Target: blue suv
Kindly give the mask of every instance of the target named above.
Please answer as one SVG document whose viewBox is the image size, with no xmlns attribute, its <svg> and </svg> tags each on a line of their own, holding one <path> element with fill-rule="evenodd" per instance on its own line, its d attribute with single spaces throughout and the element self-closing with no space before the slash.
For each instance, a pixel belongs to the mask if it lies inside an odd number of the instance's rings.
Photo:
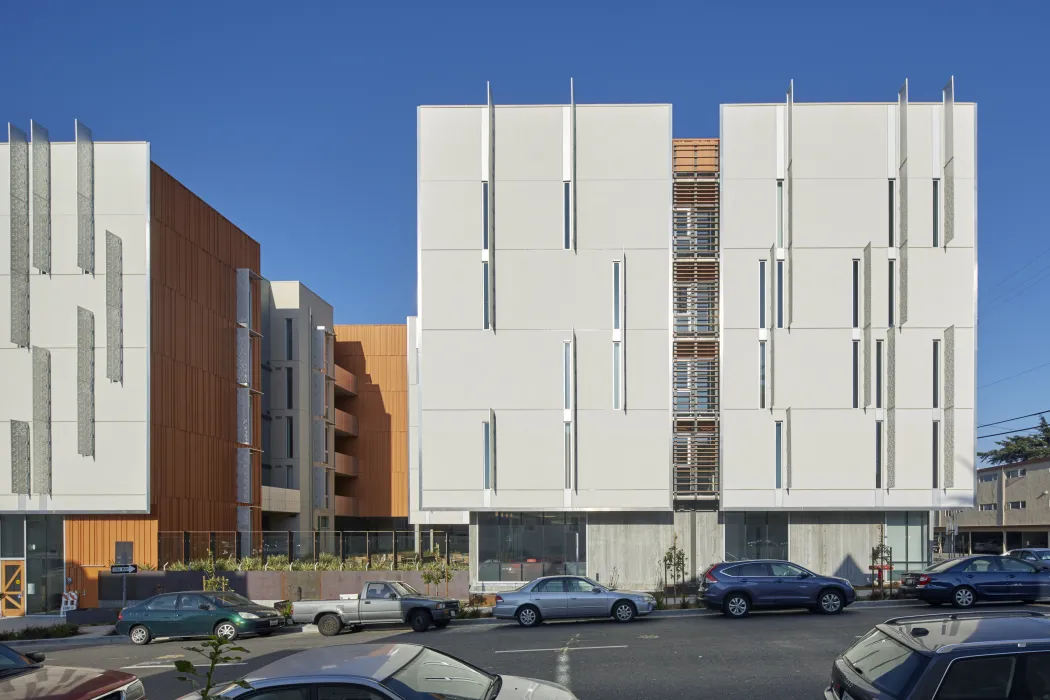
<svg viewBox="0 0 1050 700">
<path fill-rule="evenodd" d="M 700 593 L 701 599 L 707 607 L 722 610 L 725 615 L 732 618 L 746 617 L 753 608 L 804 608 L 825 614 L 837 614 L 856 600 L 856 592 L 848 579 L 820 576 L 793 563 L 777 560 L 755 560 L 719 563 L 709 568 L 703 576 Z"/>
</svg>

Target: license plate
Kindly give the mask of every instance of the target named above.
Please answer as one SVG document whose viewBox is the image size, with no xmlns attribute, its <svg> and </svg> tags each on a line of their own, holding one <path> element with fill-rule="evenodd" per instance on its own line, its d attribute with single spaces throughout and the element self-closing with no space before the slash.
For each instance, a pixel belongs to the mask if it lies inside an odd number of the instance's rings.
<svg viewBox="0 0 1050 700">
<path fill-rule="evenodd" d="M 450 614 L 451 617 L 454 618 L 456 617 L 456 611 L 451 611 Z"/>
<path fill-rule="evenodd" d="M 273 626 L 278 626 L 281 622 L 277 619 L 273 619 L 269 621 L 269 625 L 272 627 Z"/>
</svg>

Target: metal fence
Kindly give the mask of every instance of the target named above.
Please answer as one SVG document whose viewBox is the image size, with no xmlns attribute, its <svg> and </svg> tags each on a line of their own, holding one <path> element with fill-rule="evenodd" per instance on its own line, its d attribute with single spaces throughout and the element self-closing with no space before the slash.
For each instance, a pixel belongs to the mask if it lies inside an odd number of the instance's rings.
<svg viewBox="0 0 1050 700">
<path fill-rule="evenodd" d="M 470 536 L 465 528 L 396 531 L 261 531 L 246 533 L 227 531 L 163 531 L 158 533 L 158 568 L 176 564 L 201 566 L 239 562 L 248 557 L 259 558 L 264 563 L 276 558 L 283 562 L 313 562 L 338 560 L 355 568 L 393 567 L 443 560 L 446 564 L 467 566 Z"/>
</svg>

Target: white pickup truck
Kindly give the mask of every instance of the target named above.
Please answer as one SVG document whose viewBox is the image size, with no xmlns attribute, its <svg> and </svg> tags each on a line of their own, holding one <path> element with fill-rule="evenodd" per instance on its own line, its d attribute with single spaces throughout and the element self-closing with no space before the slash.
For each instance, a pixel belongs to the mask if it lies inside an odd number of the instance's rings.
<svg viewBox="0 0 1050 700">
<path fill-rule="evenodd" d="M 367 625 L 410 624 L 415 632 L 424 632 L 432 625 L 439 628 L 446 627 L 459 614 L 459 601 L 451 598 L 424 595 L 408 584 L 398 581 L 367 582 L 361 594 L 344 594 L 335 600 L 315 600 L 293 601 L 291 616 L 294 622 L 302 624 L 315 624 L 324 636 L 334 636 L 347 627 L 355 629 Z"/>
</svg>

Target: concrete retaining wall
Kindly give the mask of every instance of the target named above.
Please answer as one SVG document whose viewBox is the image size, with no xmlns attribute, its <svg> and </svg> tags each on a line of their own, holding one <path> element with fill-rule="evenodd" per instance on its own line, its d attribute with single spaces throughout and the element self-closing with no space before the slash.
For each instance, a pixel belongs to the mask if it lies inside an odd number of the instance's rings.
<svg viewBox="0 0 1050 700">
<path fill-rule="evenodd" d="M 337 598 L 340 593 L 359 593 L 367 582 L 393 580 L 402 581 L 425 593 L 427 588 L 419 571 L 343 571 L 251 571 L 247 572 L 218 572 L 229 580 L 229 588 L 253 600 L 266 601 Z M 138 572 L 127 577 L 127 596 L 129 604 L 163 593 L 202 589 L 204 576 L 203 572 L 154 572 Z M 122 598 L 122 577 L 104 573 L 99 573 L 99 607 L 120 607 Z M 469 574 L 465 571 L 455 571 L 452 580 L 448 582 L 448 595 L 461 600 L 468 599 Z M 430 587 L 430 593 L 444 595 L 446 591 L 444 584 Z"/>
<path fill-rule="evenodd" d="M 868 585 L 872 579 L 869 570 L 871 550 L 879 544 L 886 514 L 877 512 L 794 512 L 790 515 L 789 538 L 789 549 L 791 560 L 819 574 L 848 578 L 855 585 Z"/>
</svg>

